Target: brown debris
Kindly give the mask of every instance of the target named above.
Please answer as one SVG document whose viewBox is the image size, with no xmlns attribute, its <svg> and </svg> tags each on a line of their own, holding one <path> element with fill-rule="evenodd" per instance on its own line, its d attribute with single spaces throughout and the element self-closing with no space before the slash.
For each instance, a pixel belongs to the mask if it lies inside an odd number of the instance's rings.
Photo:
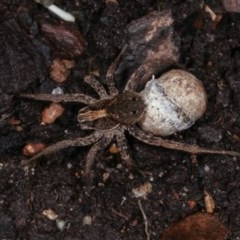
<svg viewBox="0 0 240 240">
<path fill-rule="evenodd" d="M 22 151 L 23 155 L 28 156 L 33 156 L 40 152 L 45 148 L 46 148 L 46 144 L 42 143 L 27 143 L 29 144 L 25 145 Z"/>
<path fill-rule="evenodd" d="M 50 105 L 43 110 L 42 115 L 42 121 L 41 123 L 42 125 L 49 124 L 53 123 L 57 118 L 61 116 L 64 111 L 64 109 L 61 104 L 57 103 L 51 103 Z"/>
<path fill-rule="evenodd" d="M 198 213 L 188 216 L 181 220 L 169 226 L 164 232 L 160 239 L 161 240 L 197 240 L 224 240 L 227 236 L 229 232 L 228 228 L 220 222 L 219 218 L 217 216 L 206 213 Z"/>
<path fill-rule="evenodd" d="M 47 209 L 43 210 L 42 214 L 48 218 L 50 220 L 56 220 L 58 216 L 52 209 Z"/>
<path fill-rule="evenodd" d="M 109 152 L 112 154 L 116 154 L 119 153 L 119 149 L 116 144 L 112 144 L 109 148 Z"/>
<path fill-rule="evenodd" d="M 214 21 L 215 21 L 217 17 L 217 16 L 213 10 L 207 5 L 205 5 L 205 12 L 207 12 L 210 16 L 213 22 Z"/>
<path fill-rule="evenodd" d="M 13 117 L 8 120 L 8 124 L 12 126 L 16 126 L 21 124 L 21 120 L 16 117 Z"/>
<path fill-rule="evenodd" d="M 196 207 L 197 206 L 197 202 L 194 200 L 188 200 L 188 202 L 187 203 L 189 208 L 192 209 Z"/>
<path fill-rule="evenodd" d="M 240 12 L 240 0 L 222 0 L 222 3 L 226 11 L 231 12 Z"/>
<path fill-rule="evenodd" d="M 213 213 L 214 211 L 215 206 L 215 202 L 212 196 L 205 190 L 204 191 L 204 200 L 207 213 Z"/>
<path fill-rule="evenodd" d="M 137 187 L 132 189 L 132 192 L 135 198 L 141 198 L 146 199 L 147 195 L 152 192 L 152 186 L 150 182 L 145 182 L 145 183 Z"/>
<path fill-rule="evenodd" d="M 8 124 L 11 126 L 13 126 L 13 129 L 18 132 L 21 132 L 23 129 L 21 125 L 21 120 L 16 117 L 13 117 L 8 120 Z"/>
<path fill-rule="evenodd" d="M 75 62 L 72 60 L 67 60 L 55 59 L 52 61 L 50 75 L 52 80 L 58 83 L 61 83 L 65 81 L 68 77 L 70 73 L 70 70 L 75 66 Z"/>
<path fill-rule="evenodd" d="M 52 45 L 52 49 L 54 49 L 54 55 L 59 57 L 68 58 L 74 58 L 80 56 L 83 52 L 86 44 L 81 33 L 75 28 L 68 24 L 62 23 L 58 23 L 56 24 L 48 22 L 44 22 L 41 26 L 41 29 L 44 35 L 50 43 Z"/>
<path fill-rule="evenodd" d="M 232 138 L 234 141 L 234 142 L 238 142 L 239 144 L 240 140 L 240 136 L 238 134 L 234 134 L 233 133 Z"/>
<path fill-rule="evenodd" d="M 174 31 L 172 27 L 173 21 L 171 11 L 167 10 L 160 12 L 154 11 L 139 19 L 132 21 L 127 28 L 127 34 L 126 49 L 121 60 L 116 77 L 124 76 L 127 79 L 129 79 L 127 89 L 134 89 L 141 90 L 149 79 L 150 80 L 153 74 L 157 74 L 161 73 L 169 67 L 177 63 L 179 59 L 179 51 L 180 39 Z M 122 81 L 117 79 L 116 79 L 116 81 Z M 136 79 L 136 81 L 131 79 Z"/>
<path fill-rule="evenodd" d="M 208 5 L 205 5 L 205 10 L 208 14 L 209 13 L 210 16 L 212 20 L 213 24 L 213 28 L 215 28 L 217 24 L 221 21 L 222 17 L 222 14 L 218 14 L 213 11 Z"/>
</svg>

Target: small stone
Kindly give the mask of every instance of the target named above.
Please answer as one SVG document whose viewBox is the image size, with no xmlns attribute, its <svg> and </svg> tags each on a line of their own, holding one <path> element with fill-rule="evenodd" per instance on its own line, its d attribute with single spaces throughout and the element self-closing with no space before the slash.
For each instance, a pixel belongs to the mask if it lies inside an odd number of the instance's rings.
<svg viewBox="0 0 240 240">
<path fill-rule="evenodd" d="M 116 144 L 112 144 L 109 149 L 109 151 L 112 155 L 113 154 L 119 153 L 119 149 Z"/>
<path fill-rule="evenodd" d="M 68 163 L 67 166 L 68 169 L 71 169 L 72 168 L 72 164 L 70 163 Z"/>
<path fill-rule="evenodd" d="M 144 199 L 146 198 L 148 194 L 152 192 L 152 187 L 151 183 L 147 182 L 145 183 L 144 184 L 139 186 L 139 187 L 132 189 L 132 193 L 133 193 L 135 198 L 144 198 Z"/>
<path fill-rule="evenodd" d="M 118 164 L 117 164 L 116 168 L 118 169 L 122 169 L 123 167 L 124 166 L 120 163 Z"/>
<path fill-rule="evenodd" d="M 25 145 L 22 151 L 23 155 L 28 156 L 33 156 L 40 152 L 45 148 L 46 148 L 46 144 L 42 143 L 27 143 L 29 144 Z"/>
<path fill-rule="evenodd" d="M 204 168 L 205 172 L 209 172 L 210 171 L 210 167 L 207 165 L 205 165 Z"/>
<path fill-rule="evenodd" d="M 59 230 L 62 231 L 65 229 L 66 225 L 67 222 L 63 220 L 60 219 L 56 219 L 56 225 Z"/>
<path fill-rule="evenodd" d="M 49 124 L 53 123 L 56 119 L 62 115 L 64 111 L 64 109 L 61 104 L 57 103 L 51 103 L 50 105 L 43 110 L 42 115 L 42 121 L 41 123 L 42 125 Z"/>
<path fill-rule="evenodd" d="M 68 60 L 54 59 L 52 62 L 51 66 L 50 75 L 52 80 L 58 83 L 62 83 L 67 80 L 67 79 L 70 74 L 70 70 L 75 66 L 75 62 L 72 60 Z"/>
<path fill-rule="evenodd" d="M 48 219 L 52 220 L 56 220 L 58 216 L 52 209 L 47 209 L 43 211 L 42 214 L 48 218 Z"/>
<path fill-rule="evenodd" d="M 91 216 L 88 215 L 84 217 L 83 220 L 83 225 L 92 225 L 92 222 L 93 220 Z"/>
<path fill-rule="evenodd" d="M 164 176 L 164 172 L 162 171 L 157 175 L 161 178 Z"/>
<path fill-rule="evenodd" d="M 129 179 L 132 180 L 134 179 L 134 177 L 132 173 L 129 174 Z"/>
<path fill-rule="evenodd" d="M 105 172 L 103 175 L 103 182 L 106 182 L 110 175 L 110 173 L 109 172 Z"/>
<path fill-rule="evenodd" d="M 2 163 L 0 163 L 0 170 L 2 170 L 4 166 L 4 164 Z"/>
<path fill-rule="evenodd" d="M 62 88 L 61 87 L 57 87 L 52 90 L 52 95 L 56 95 L 54 96 L 59 95 L 63 95 L 64 93 Z"/>
</svg>

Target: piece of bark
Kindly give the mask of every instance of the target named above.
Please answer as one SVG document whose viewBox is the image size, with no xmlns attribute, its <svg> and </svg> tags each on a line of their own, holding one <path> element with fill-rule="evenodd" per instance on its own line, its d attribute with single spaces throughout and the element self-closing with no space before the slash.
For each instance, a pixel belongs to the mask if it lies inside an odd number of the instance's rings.
<svg viewBox="0 0 240 240">
<path fill-rule="evenodd" d="M 117 69 L 115 78 L 118 83 L 123 83 L 123 77 L 128 80 L 127 89 L 141 90 L 145 85 L 148 80 L 150 80 L 152 75 L 161 73 L 178 62 L 180 54 L 179 53 L 180 39 L 174 31 L 173 26 L 173 18 L 170 10 L 160 12 L 154 11 L 139 19 L 133 21 L 127 26 L 126 46 L 127 46 Z"/>
<path fill-rule="evenodd" d="M 51 45 L 53 52 L 54 56 L 62 58 L 69 59 L 75 58 L 81 55 L 84 51 L 86 43 L 82 35 L 78 30 L 78 29 L 69 24 L 63 23 L 53 23 L 45 21 L 45 22 L 41 23 L 41 29 L 45 37 Z"/>
</svg>

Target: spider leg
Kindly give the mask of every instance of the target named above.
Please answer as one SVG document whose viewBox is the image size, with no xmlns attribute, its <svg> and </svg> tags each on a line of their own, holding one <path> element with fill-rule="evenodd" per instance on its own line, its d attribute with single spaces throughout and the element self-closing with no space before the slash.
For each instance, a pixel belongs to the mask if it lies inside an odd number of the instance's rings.
<svg viewBox="0 0 240 240">
<path fill-rule="evenodd" d="M 97 100 L 87 95 L 79 93 L 76 93 L 72 94 L 57 95 L 45 94 L 21 94 L 20 97 L 28 98 L 38 100 L 44 101 L 61 102 L 77 102 L 87 104 L 87 105 L 95 103 Z"/>
<path fill-rule="evenodd" d="M 128 81 L 125 87 L 125 91 L 126 90 L 136 91 L 137 89 L 137 85 L 138 87 L 141 83 L 141 86 L 143 86 L 146 84 L 141 82 L 142 77 L 145 75 L 146 71 L 146 69 L 142 66 L 140 66 L 132 75 L 130 79 Z"/>
<path fill-rule="evenodd" d="M 112 140 L 113 136 L 112 134 L 109 134 L 109 136 L 106 136 L 102 138 L 102 139 L 94 144 L 89 151 L 87 155 L 85 169 L 85 174 L 88 178 L 90 175 L 90 173 L 91 167 L 94 163 L 96 156 L 97 155 L 99 151 L 103 150 L 109 145 Z"/>
<path fill-rule="evenodd" d="M 100 140 L 102 137 L 103 136 L 101 132 L 94 132 L 94 133 L 88 136 L 74 139 L 72 140 L 63 140 L 56 143 L 46 148 L 42 151 L 36 155 L 31 158 L 27 160 L 23 160 L 20 164 L 24 166 L 31 163 L 35 161 L 43 156 L 46 156 L 58 151 L 69 147 L 86 146 L 90 145 Z"/>
<path fill-rule="evenodd" d="M 122 49 L 118 56 L 111 65 L 108 70 L 106 76 L 107 84 L 110 94 L 110 95 L 114 96 L 118 94 L 119 93 L 117 88 L 116 87 L 114 80 L 114 74 L 119 63 L 123 54 L 125 51 L 127 47 L 127 45 L 125 45 Z"/>
<path fill-rule="evenodd" d="M 117 145 L 118 145 L 121 158 L 126 162 L 128 169 L 132 169 L 130 170 L 134 171 L 144 177 L 146 176 L 145 172 L 139 169 L 133 160 L 130 154 L 129 153 L 129 146 L 127 142 L 125 136 L 123 128 L 122 130 L 118 130 L 117 134 L 116 135 Z"/>
<path fill-rule="evenodd" d="M 100 99 L 104 99 L 104 98 L 108 97 L 108 95 L 102 84 L 97 81 L 94 77 L 95 76 L 89 75 L 85 77 L 84 80 L 87 84 L 93 88 L 98 94 L 100 98 Z"/>
<path fill-rule="evenodd" d="M 118 131 L 118 133 L 116 135 L 117 144 L 120 151 L 119 150 L 121 158 L 126 162 L 128 168 L 130 169 L 136 166 L 130 154 L 129 153 L 129 147 L 125 137 L 124 130 L 120 131 Z"/>
<path fill-rule="evenodd" d="M 155 146 L 160 146 L 165 148 L 177 150 L 186 152 L 194 154 L 219 154 L 223 155 L 240 156 L 240 153 L 234 151 L 218 150 L 203 148 L 196 145 L 187 144 L 161 138 L 162 137 L 157 137 L 145 132 L 140 128 L 136 126 L 133 126 L 128 129 L 130 134 L 132 135 L 137 139 L 147 144 Z"/>
</svg>

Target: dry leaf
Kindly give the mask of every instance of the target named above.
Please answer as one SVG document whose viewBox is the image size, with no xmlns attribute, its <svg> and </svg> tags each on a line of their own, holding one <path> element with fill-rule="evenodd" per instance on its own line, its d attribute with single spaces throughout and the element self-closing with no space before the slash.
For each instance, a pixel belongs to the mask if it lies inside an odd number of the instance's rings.
<svg viewBox="0 0 240 240">
<path fill-rule="evenodd" d="M 228 228 L 223 224 L 222 224 L 217 216 L 211 214 L 205 213 L 197 213 L 192 215 L 188 216 L 181 220 L 169 226 L 164 232 L 160 240 L 224 240 L 227 236 L 229 232 Z"/>
</svg>

